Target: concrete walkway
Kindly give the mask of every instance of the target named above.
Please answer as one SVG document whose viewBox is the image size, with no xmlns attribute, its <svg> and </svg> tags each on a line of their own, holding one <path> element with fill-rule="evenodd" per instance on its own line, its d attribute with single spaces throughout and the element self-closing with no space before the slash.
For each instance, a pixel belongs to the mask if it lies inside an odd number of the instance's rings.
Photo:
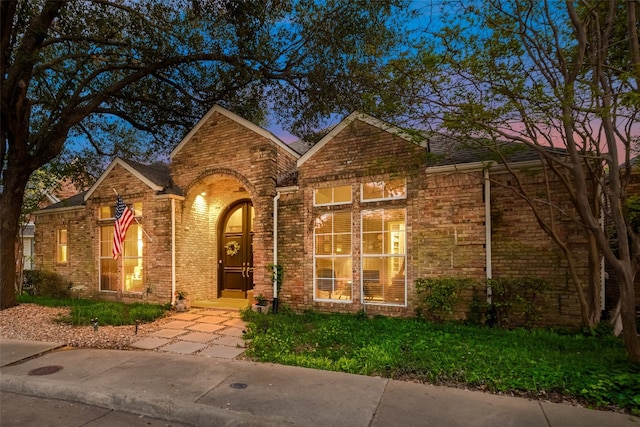
<svg viewBox="0 0 640 427">
<path fill-rule="evenodd" d="M 548 427 L 640 427 L 640 419 L 633 416 L 540 401 L 371 377 L 230 359 L 230 354 L 244 350 L 229 344 L 242 334 L 242 325 L 237 317 L 214 316 L 199 311 L 193 319 L 180 314 L 152 336 L 148 336 L 135 343 L 136 350 L 70 349 L 60 344 L 0 339 L 0 394 L 4 415 L 6 406 L 18 400 L 15 394 L 66 401 L 135 414 L 182 425 L 199 426 L 357 426 L 368 427 L 399 426 L 448 426 L 489 427 L 499 426 Z M 217 328 L 207 329 L 206 324 Z"/>
<path fill-rule="evenodd" d="M 169 322 L 162 325 L 162 328 L 131 344 L 131 348 L 181 354 L 195 354 L 200 356 L 233 359 L 244 352 L 245 343 L 242 337 L 246 326 L 245 322 L 241 320 L 239 311 L 224 310 L 193 309 L 188 312 L 175 314 L 169 318 Z"/>
</svg>

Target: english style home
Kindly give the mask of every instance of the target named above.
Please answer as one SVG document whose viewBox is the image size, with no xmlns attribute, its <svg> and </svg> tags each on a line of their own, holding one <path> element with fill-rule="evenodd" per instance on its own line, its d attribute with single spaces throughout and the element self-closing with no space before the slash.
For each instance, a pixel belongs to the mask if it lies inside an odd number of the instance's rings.
<svg viewBox="0 0 640 427">
<path fill-rule="evenodd" d="M 507 277 L 541 277 L 552 284 L 545 324 L 574 326 L 580 322 L 579 305 L 561 253 L 539 227 L 528 206 L 506 186 L 512 178 L 500 165 L 479 161 L 477 154 L 461 151 L 451 158 L 436 160 L 444 148 L 441 140 L 420 140 L 387 123 L 357 112 L 350 115 L 313 146 L 300 152 L 268 131 L 216 105 L 171 152 L 169 164 L 142 164 L 116 157 L 90 189 L 36 213 L 36 261 L 38 268 L 56 271 L 69 280 L 82 295 L 131 301 L 174 302 L 176 291 L 187 292 L 191 301 L 209 301 L 224 298 L 250 298 L 261 294 L 297 310 L 356 312 L 363 309 L 369 314 L 408 316 L 415 314 L 415 279 L 430 277 L 467 277 L 478 279 Z M 551 192 L 549 200 L 570 210 L 568 198 L 563 196 L 559 185 L 546 186 L 537 155 L 524 151 L 512 155 L 513 165 L 527 171 L 522 177 L 528 187 Z M 126 234 L 123 256 L 114 260 L 112 252 L 116 191 L 135 212 L 136 220 Z M 586 277 L 588 266 L 584 236 L 572 221 L 558 220 L 556 226 L 580 255 L 579 273 Z M 281 265 L 284 277 L 280 288 L 275 288 L 271 265 Z"/>
</svg>

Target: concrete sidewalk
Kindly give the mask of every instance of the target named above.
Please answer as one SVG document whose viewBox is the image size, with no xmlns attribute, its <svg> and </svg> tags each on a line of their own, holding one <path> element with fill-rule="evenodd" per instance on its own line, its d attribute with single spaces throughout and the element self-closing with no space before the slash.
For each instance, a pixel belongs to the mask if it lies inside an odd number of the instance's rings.
<svg viewBox="0 0 640 427">
<path fill-rule="evenodd" d="M 632 416 L 544 402 L 379 378 L 213 357 L 180 354 L 171 352 L 80 349 L 70 349 L 59 344 L 0 339 L 0 391 L 81 403 L 194 426 L 469 426 L 544 426 L 563 427 L 575 426 L 596 427 L 621 426 L 640 427 L 640 419 Z"/>
</svg>

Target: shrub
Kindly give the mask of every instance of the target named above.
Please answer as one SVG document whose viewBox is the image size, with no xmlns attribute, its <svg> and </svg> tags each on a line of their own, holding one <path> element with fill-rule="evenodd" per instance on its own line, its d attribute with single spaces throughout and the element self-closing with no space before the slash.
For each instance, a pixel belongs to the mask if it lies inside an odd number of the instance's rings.
<svg viewBox="0 0 640 427">
<path fill-rule="evenodd" d="M 45 270 L 26 270 L 24 273 L 24 281 L 23 290 L 34 296 L 42 296 L 54 298 L 66 298 L 70 297 L 70 289 L 72 286 L 71 282 L 66 281 L 57 273 Z"/>
<path fill-rule="evenodd" d="M 474 282 L 470 279 L 458 278 L 424 278 L 415 280 L 415 285 L 417 296 L 417 306 L 416 313 L 419 318 L 430 319 L 441 322 L 450 318 L 454 311 L 455 306 L 459 302 L 461 290 L 467 288 L 471 288 Z"/>
<path fill-rule="evenodd" d="M 549 283 L 539 278 L 501 278 L 499 279 L 488 279 L 487 283 L 492 293 L 492 303 L 488 306 L 487 315 L 487 322 L 503 327 L 511 327 L 522 326 L 530 328 L 542 317 L 546 308 L 545 302 L 547 293 L 550 288 Z"/>
</svg>

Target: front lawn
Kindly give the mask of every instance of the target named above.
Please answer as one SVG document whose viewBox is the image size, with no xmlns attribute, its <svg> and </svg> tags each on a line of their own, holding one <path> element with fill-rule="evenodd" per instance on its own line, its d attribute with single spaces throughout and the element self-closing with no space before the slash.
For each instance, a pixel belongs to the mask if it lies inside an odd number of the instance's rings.
<svg viewBox="0 0 640 427">
<path fill-rule="evenodd" d="M 161 305 L 142 303 L 127 304 L 120 302 L 105 301 L 73 298 L 58 298 L 43 296 L 31 296 L 26 293 L 17 297 L 18 303 L 32 303 L 45 306 L 56 307 L 70 307 L 70 315 L 56 319 L 62 323 L 69 324 L 76 326 L 91 325 L 93 319 L 97 319 L 98 325 L 102 326 L 109 325 L 116 326 L 129 325 L 133 325 L 137 322 L 151 322 L 165 315 L 167 309 Z"/>
<path fill-rule="evenodd" d="M 640 415 L 640 365 L 628 362 L 622 340 L 612 336 L 599 337 L 554 332 L 547 330 L 510 330 L 465 325 L 457 323 L 437 324 L 418 320 L 380 317 L 370 318 L 360 315 L 306 313 L 299 316 L 291 313 L 265 315 L 246 311 L 243 316 L 250 323 L 246 338 L 251 340 L 247 355 L 259 361 L 399 379 L 415 380 L 441 385 L 466 386 L 470 388 L 544 398 L 559 396 L 574 398 L 591 406 L 601 408 L 615 406 Z"/>
</svg>

